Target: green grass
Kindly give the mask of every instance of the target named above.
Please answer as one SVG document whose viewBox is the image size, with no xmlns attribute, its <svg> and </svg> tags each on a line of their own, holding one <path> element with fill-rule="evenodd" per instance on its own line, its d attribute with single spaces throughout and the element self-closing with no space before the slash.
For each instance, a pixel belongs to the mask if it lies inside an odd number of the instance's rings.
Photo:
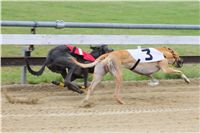
<svg viewBox="0 0 200 133">
<path fill-rule="evenodd" d="M 199 1 L 184 1 L 162 2 L 156 1 L 146 2 L 148 1 L 140 2 L 79 2 L 58 2 L 54 1 L 50 2 L 40 2 L 42 1 L 30 2 L 2 1 L 2 20 L 15 20 L 38 21 L 50 21 L 63 20 L 67 22 L 87 22 L 122 23 L 157 24 L 199 24 Z M 104 34 L 145 35 L 200 35 L 199 30 L 152 30 L 130 29 L 102 29 L 94 28 L 96 29 L 70 28 L 63 29 L 43 28 L 37 28 L 37 34 Z M 2 67 L 2 84 L 20 83 L 20 79 L 21 67 Z M 172 48 L 179 52 L 182 55 L 200 55 L 200 49 L 198 45 L 159 45 L 160 46 L 167 46 Z M 57 74 L 53 73 L 46 69 L 44 75 L 37 77 L 33 76 L 28 73 L 28 83 L 50 82 L 52 80 L 61 80 L 61 76 Z M 1 52 L 2 56 L 22 56 L 22 50 L 24 46 L 21 45 L 13 46 L 2 46 L 2 50 Z M 200 68 L 199 64 L 189 64 L 191 65 L 186 65 L 181 69 L 185 74 L 191 78 L 196 77 L 200 77 L 199 68 Z M 30 34 L 30 28 L 1 27 L 2 34 Z M 46 56 L 49 49 L 55 46 L 35 46 L 36 50 L 32 54 L 32 56 Z M 146 77 L 131 73 L 127 70 L 125 70 L 123 75 L 125 80 L 137 80 L 146 79 Z M 125 46 L 115 45 L 113 46 L 109 46 L 116 50 L 120 49 L 135 48 L 138 46 L 134 45 L 129 45 Z M 159 72 L 155 74 L 155 77 L 160 78 L 180 78 L 174 75 L 165 75 Z M 89 51 L 88 46 L 79 46 L 86 51 Z M 103 80 L 111 80 L 112 78 L 109 74 Z M 149 45 L 148 46 L 142 45 L 142 47 L 158 47 L 158 45 Z M 39 69 L 39 67 L 34 67 L 34 69 Z"/>
<path fill-rule="evenodd" d="M 54 1 L 50 2 L 15 2 L 2 2 L 2 20 L 16 20 L 39 21 L 50 21 L 63 20 L 67 22 L 90 22 L 123 23 L 137 23 L 141 24 L 146 23 L 154 24 L 158 23 L 163 24 L 199 24 L 199 1 L 177 2 L 163 2 L 159 1 L 145 2 L 85 2 L 58 2 Z M 73 28 L 63 29 L 59 30 L 50 28 L 38 28 L 37 33 L 69 34 L 138 34 L 149 34 L 147 35 L 154 34 L 177 35 L 199 35 L 199 31 L 189 30 L 141 30 L 105 29 L 71 29 Z M 6 28 L 2 27 L 2 33 L 30 33 L 30 28 Z"/>
<path fill-rule="evenodd" d="M 9 84 L 20 83 L 21 68 L 19 67 L 2 67 L 3 73 L 2 71 L 1 77 L 2 75 L 2 84 Z M 50 72 L 47 68 L 42 76 L 34 76 L 28 73 L 27 76 L 28 83 L 35 84 L 42 82 L 46 82 L 44 83 L 50 82 L 53 80 L 63 81 L 61 76 L 58 74 Z M 198 64 L 185 64 L 183 68 L 177 70 L 181 70 L 187 77 L 191 78 L 195 78 L 200 77 L 200 65 Z M 145 76 L 139 75 L 128 70 L 123 69 L 123 79 L 126 80 L 144 80 L 149 79 Z M 161 71 L 154 74 L 154 77 L 158 79 L 172 79 L 179 78 L 181 77 L 174 74 L 163 74 Z M 107 74 L 104 78 L 104 80 L 113 80 L 113 77 L 109 74 Z M 38 70 L 40 68 L 38 67 L 32 67 L 36 70 Z M 90 75 L 89 79 L 91 82 L 92 76 L 92 75 Z M 79 81 L 83 82 L 83 80 L 76 80 Z"/>
<path fill-rule="evenodd" d="M 199 6 L 199 1 L 177 2 L 161 2 L 156 1 L 150 2 L 94 2 L 58 2 L 54 1 L 50 2 L 15 2 L 2 2 L 2 20 L 31 20 L 36 21 L 41 20 L 50 21 L 59 20 L 61 19 L 65 21 L 82 22 L 98 22 L 131 23 L 166 23 L 171 24 L 175 23 L 182 24 L 199 24 L 198 16 Z"/>
</svg>

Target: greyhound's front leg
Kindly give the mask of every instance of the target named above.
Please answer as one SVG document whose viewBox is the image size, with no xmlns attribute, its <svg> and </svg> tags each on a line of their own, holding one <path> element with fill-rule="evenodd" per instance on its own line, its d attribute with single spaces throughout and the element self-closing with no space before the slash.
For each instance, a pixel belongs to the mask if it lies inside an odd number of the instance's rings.
<svg viewBox="0 0 200 133">
<path fill-rule="evenodd" d="M 190 83 L 190 80 L 185 76 L 186 75 L 181 72 L 182 71 L 177 70 L 167 67 L 167 63 L 163 61 L 164 62 L 161 62 L 159 63 L 160 67 L 163 72 L 168 74 L 172 73 L 176 73 L 181 75 L 181 79 L 182 77 L 184 79 L 186 83 Z"/>
<path fill-rule="evenodd" d="M 76 68 L 75 66 L 70 69 L 69 70 L 68 74 L 65 79 L 64 83 L 64 87 L 66 87 L 67 85 L 68 89 L 69 89 L 76 92 L 81 93 L 79 94 L 83 93 L 82 89 L 81 91 L 79 87 L 71 82 L 72 75 L 74 72 Z"/>
<path fill-rule="evenodd" d="M 163 70 L 162 68 L 163 72 L 168 74 L 172 73 L 176 73 L 180 74 L 182 79 L 185 79 L 183 80 L 187 83 L 190 83 L 190 80 L 185 76 L 186 75 L 181 72 L 182 71 L 171 69 L 173 68 L 163 68 Z"/>
<path fill-rule="evenodd" d="M 150 79 L 149 83 L 147 83 L 151 86 L 155 86 L 159 84 L 159 80 L 155 79 L 152 75 L 148 75 L 148 76 Z"/>
</svg>

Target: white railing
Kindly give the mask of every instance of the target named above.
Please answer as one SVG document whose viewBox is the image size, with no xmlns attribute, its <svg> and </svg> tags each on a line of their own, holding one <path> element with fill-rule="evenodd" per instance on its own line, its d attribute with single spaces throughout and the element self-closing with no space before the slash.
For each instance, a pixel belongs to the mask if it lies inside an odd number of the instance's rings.
<svg viewBox="0 0 200 133">
<path fill-rule="evenodd" d="M 168 36 L 148 35 L 66 35 L 38 34 L 2 34 L 2 40 L 1 44 L 4 45 L 11 45 L 15 44 L 22 45 L 32 44 L 37 45 L 51 45 L 72 44 L 77 44 L 81 45 L 90 44 L 120 44 L 118 45 L 127 44 L 133 44 L 137 45 L 142 44 L 200 44 L 200 36 Z"/>
</svg>

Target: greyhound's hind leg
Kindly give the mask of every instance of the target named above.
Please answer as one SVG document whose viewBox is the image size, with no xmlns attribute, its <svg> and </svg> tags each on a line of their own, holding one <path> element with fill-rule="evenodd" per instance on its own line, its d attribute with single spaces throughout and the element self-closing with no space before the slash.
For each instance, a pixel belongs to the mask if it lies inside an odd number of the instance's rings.
<svg viewBox="0 0 200 133">
<path fill-rule="evenodd" d="M 87 94 L 83 101 L 82 100 L 81 106 L 84 107 L 90 106 L 91 103 L 89 101 L 90 97 L 93 92 L 95 87 L 99 84 L 105 74 L 107 73 L 104 69 L 104 68 L 103 64 L 99 63 L 100 64 L 96 65 L 93 76 L 93 79 L 88 89 Z"/>
<path fill-rule="evenodd" d="M 76 69 L 76 65 L 70 61 L 67 57 L 63 56 L 58 58 L 54 61 L 55 64 L 63 68 L 69 68 L 68 74 L 65 76 L 64 83 L 64 87 L 68 87 L 68 89 L 79 93 L 83 93 L 82 89 L 81 91 L 79 87 L 71 82 L 72 76 L 74 72 Z"/>
<path fill-rule="evenodd" d="M 114 95 L 115 100 L 116 99 L 118 103 L 122 104 L 126 104 L 125 103 L 122 99 L 119 94 L 120 94 L 120 90 L 122 81 L 122 77 L 120 76 L 115 76 L 116 85 Z"/>
<path fill-rule="evenodd" d="M 84 78 L 83 76 L 84 80 L 84 86 L 81 86 L 82 89 L 86 89 L 88 84 L 88 69 L 84 69 L 83 72 Z"/>
<path fill-rule="evenodd" d="M 87 107 L 92 106 L 90 105 L 94 103 L 90 102 L 90 97 L 94 90 L 94 89 L 102 79 L 104 77 L 102 75 L 98 75 L 94 74 L 94 78 L 92 82 L 91 83 L 90 87 L 88 89 L 87 94 L 83 101 L 81 103 L 82 108 L 83 107 Z"/>
<path fill-rule="evenodd" d="M 110 62 L 109 66 L 109 70 L 110 72 L 115 78 L 116 85 L 114 93 L 114 97 L 117 101 L 117 102 L 121 104 L 125 104 L 125 103 L 122 99 L 119 94 L 120 94 L 120 90 L 122 82 L 122 77 L 121 66 L 120 68 L 121 64 L 116 60 L 114 59 Z"/>
<path fill-rule="evenodd" d="M 80 93 L 85 93 L 81 90 L 80 90 L 79 86 L 75 84 L 74 84 L 70 81 L 72 81 L 72 76 L 76 68 L 77 67 L 74 67 L 70 69 L 69 72 L 64 81 L 64 87 L 68 87 L 68 89 L 79 93 L 82 94 Z"/>
</svg>

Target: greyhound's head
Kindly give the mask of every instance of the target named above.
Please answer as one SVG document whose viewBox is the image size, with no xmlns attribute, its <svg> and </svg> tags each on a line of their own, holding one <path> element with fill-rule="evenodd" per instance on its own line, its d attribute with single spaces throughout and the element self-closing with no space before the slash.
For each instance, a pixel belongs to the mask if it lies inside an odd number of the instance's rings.
<svg viewBox="0 0 200 133">
<path fill-rule="evenodd" d="M 114 51 L 114 50 L 110 48 L 109 49 L 107 45 L 101 45 L 99 46 L 90 46 L 90 49 L 92 49 L 92 52 L 89 54 L 93 55 L 94 58 L 98 58 L 100 55 Z"/>
<path fill-rule="evenodd" d="M 181 68 L 183 65 L 183 59 L 181 58 L 180 57 L 178 53 L 178 52 L 175 51 L 170 48 L 168 48 L 164 47 L 165 50 L 163 52 L 165 56 L 168 60 L 169 63 L 178 68 Z"/>
</svg>

